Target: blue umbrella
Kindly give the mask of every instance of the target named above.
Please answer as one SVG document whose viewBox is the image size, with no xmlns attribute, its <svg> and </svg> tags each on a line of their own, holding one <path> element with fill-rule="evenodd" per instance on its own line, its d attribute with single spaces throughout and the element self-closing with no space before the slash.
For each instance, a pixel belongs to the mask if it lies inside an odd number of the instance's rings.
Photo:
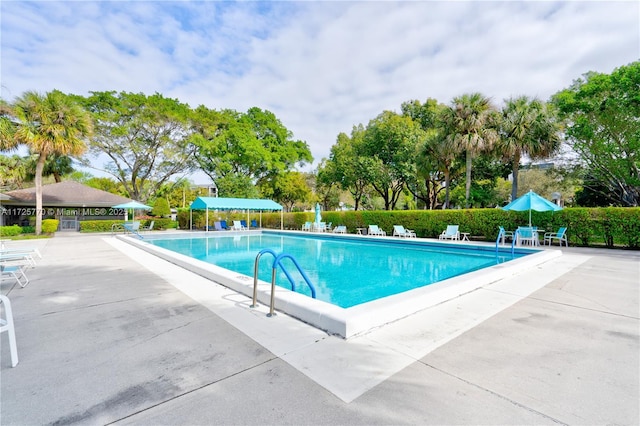
<svg viewBox="0 0 640 426">
<path fill-rule="evenodd" d="M 524 211 L 529 210 L 529 226 L 531 226 L 531 210 L 542 212 L 547 211 L 558 211 L 563 209 L 561 207 L 540 196 L 531 190 L 530 191 L 514 200 L 502 208 L 503 210 L 508 211 L 512 210 L 515 211 Z"/>
</svg>

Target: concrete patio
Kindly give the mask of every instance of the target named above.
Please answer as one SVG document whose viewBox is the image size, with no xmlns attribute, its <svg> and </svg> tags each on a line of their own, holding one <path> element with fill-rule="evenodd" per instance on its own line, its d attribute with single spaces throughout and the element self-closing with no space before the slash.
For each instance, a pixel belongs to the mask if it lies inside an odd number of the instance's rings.
<svg viewBox="0 0 640 426">
<path fill-rule="evenodd" d="M 20 363 L 12 369 L 6 335 L 1 338 L 0 425 L 83 424 L 460 424 L 636 424 L 640 423 L 640 252 L 575 248 L 562 249 L 564 255 L 527 273 L 345 342 L 282 314 L 268 320 L 265 309 L 249 310 L 250 300 L 131 247 L 109 235 L 57 234 L 53 239 L 9 243 L 15 246 L 38 246 L 43 256 L 35 269 L 27 270 L 31 283 L 24 289 L 4 281 L 0 290 L 12 300 Z M 530 294 L 517 287 L 540 288 Z"/>
</svg>

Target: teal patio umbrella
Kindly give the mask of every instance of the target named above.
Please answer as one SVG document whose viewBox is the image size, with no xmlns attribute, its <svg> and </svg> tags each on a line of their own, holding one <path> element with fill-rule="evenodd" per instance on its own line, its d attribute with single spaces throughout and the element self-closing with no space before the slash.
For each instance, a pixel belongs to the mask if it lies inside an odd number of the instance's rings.
<svg viewBox="0 0 640 426">
<path fill-rule="evenodd" d="M 508 211 L 512 210 L 515 211 L 529 211 L 529 225 L 531 228 L 531 211 L 533 210 L 541 212 L 548 211 L 558 211 L 563 209 L 561 207 L 542 197 L 531 190 L 530 191 L 514 200 L 502 208 L 503 210 Z"/>
<path fill-rule="evenodd" d="M 127 215 L 128 209 L 139 210 L 150 210 L 153 208 L 151 207 L 134 200 L 131 201 L 126 203 L 122 203 L 117 205 L 112 206 L 112 208 L 121 209 L 125 209 L 125 222 L 127 219 Z M 135 213 L 134 216 L 135 218 Z"/>
</svg>

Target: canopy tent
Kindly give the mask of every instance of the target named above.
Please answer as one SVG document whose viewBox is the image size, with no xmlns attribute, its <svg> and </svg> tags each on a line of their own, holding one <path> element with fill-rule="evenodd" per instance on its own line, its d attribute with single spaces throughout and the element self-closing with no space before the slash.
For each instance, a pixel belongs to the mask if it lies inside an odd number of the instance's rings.
<svg viewBox="0 0 640 426">
<path fill-rule="evenodd" d="M 208 232 L 209 227 L 208 214 L 209 210 L 247 210 L 247 224 L 250 224 L 249 215 L 250 211 L 281 211 L 281 230 L 283 227 L 283 206 L 271 200 L 263 199 L 222 198 L 214 197 L 199 197 L 190 204 L 190 220 L 191 224 L 190 228 L 192 228 L 192 210 L 205 210 L 206 223 L 205 228 Z M 260 226 L 261 224 L 261 216 L 260 218 Z"/>
</svg>

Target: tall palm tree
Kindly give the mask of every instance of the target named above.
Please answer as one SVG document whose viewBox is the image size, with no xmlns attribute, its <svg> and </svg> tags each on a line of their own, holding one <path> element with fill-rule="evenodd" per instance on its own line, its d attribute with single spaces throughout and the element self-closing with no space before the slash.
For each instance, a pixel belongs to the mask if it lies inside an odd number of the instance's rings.
<svg viewBox="0 0 640 426">
<path fill-rule="evenodd" d="M 445 178 L 445 200 L 442 209 L 448 209 L 450 202 L 450 192 L 452 171 L 456 166 L 456 159 L 458 156 L 458 148 L 448 137 L 443 137 L 443 133 L 437 131 L 431 133 L 427 138 L 420 152 L 421 159 L 427 159 L 433 163 L 437 170 L 443 173 Z"/>
<path fill-rule="evenodd" d="M 44 95 L 30 91 L 26 92 L 13 103 L 11 110 L 14 129 L 10 131 L 2 131 L 0 141 L 0 149 L 5 150 L 16 148 L 20 145 L 25 145 L 38 156 L 35 176 L 36 198 L 36 234 L 40 235 L 42 228 L 42 178 L 44 166 L 48 156 L 53 155 L 81 155 L 86 149 L 85 139 L 91 136 L 92 130 L 92 121 L 91 116 L 69 97 L 59 91 L 55 90 Z"/>
<path fill-rule="evenodd" d="M 499 149 L 505 157 L 513 162 L 513 174 L 511 200 L 516 199 L 518 194 L 518 176 L 520 161 L 525 154 L 532 159 L 538 159 L 547 158 L 558 150 L 561 144 L 560 125 L 551 106 L 537 99 L 531 99 L 526 96 L 507 99 L 502 111 L 502 117 L 500 125 L 501 131 L 501 139 L 499 143 Z"/>
<path fill-rule="evenodd" d="M 496 129 L 497 121 L 495 117 L 496 111 L 489 98 L 479 93 L 471 93 L 454 98 L 450 107 L 444 111 L 442 119 L 445 131 L 445 136 L 449 142 L 455 144 L 461 152 L 466 152 L 466 189 L 465 193 L 466 207 L 470 206 L 470 195 L 472 164 L 472 159 L 480 153 L 491 148 L 498 138 L 498 133 Z"/>
</svg>

